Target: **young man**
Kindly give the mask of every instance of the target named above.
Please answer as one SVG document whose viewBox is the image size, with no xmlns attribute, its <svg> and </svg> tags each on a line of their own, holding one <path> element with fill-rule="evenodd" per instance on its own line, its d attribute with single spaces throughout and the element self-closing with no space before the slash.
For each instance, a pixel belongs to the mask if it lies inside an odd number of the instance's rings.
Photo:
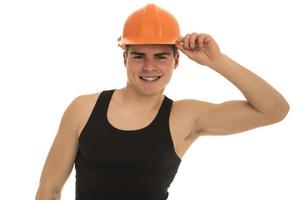
<svg viewBox="0 0 300 200">
<path fill-rule="evenodd" d="M 193 33 L 180 37 L 179 29 L 176 19 L 169 13 L 153 4 L 150 4 L 130 15 L 125 24 L 123 34 L 118 44 L 124 49 L 124 63 L 126 67 L 128 80 L 124 88 L 113 90 L 108 90 L 93 94 L 79 96 L 71 103 L 64 113 L 59 129 L 44 166 L 36 199 L 41 200 L 59 199 L 63 186 L 75 163 L 76 173 L 76 200 L 103 199 L 142 199 L 156 200 L 168 199 L 168 189 L 175 176 L 184 154 L 193 142 L 202 135 L 223 135 L 236 133 L 281 121 L 289 111 L 289 106 L 285 99 L 269 84 L 252 72 L 237 63 L 221 52 L 217 44 L 212 37 L 206 34 Z M 164 90 L 179 62 L 179 51 L 197 63 L 209 67 L 233 83 L 245 96 L 246 100 L 236 100 L 217 104 L 196 100 L 187 100 L 173 101 L 164 95 Z"/>
</svg>

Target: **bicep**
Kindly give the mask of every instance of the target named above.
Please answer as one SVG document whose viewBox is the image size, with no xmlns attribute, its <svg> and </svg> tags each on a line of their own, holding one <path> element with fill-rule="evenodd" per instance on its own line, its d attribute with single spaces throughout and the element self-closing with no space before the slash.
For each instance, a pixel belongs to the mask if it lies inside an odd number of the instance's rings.
<svg viewBox="0 0 300 200">
<path fill-rule="evenodd" d="M 236 133 L 245 131 L 259 127 L 265 125 L 269 123 L 266 119 L 263 114 L 256 110 L 246 101 L 238 100 L 233 101 L 229 101 L 222 103 L 218 104 L 208 103 L 202 103 L 198 105 L 197 114 L 196 112 L 197 119 L 196 132 L 202 135 L 223 135 Z"/>
<path fill-rule="evenodd" d="M 77 134 L 79 119 L 78 113 L 79 105 L 79 99 L 78 97 L 72 101 L 63 114 L 58 130 L 48 154 L 47 158 L 45 162 L 40 180 L 40 184 L 53 189 L 60 191 L 71 172 L 73 167 L 74 162 L 78 147 L 78 134 Z"/>
</svg>

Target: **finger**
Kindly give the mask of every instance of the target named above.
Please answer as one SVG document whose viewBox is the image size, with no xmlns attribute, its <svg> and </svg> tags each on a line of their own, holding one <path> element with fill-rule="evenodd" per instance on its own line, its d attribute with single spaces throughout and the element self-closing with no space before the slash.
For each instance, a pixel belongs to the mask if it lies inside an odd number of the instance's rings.
<svg viewBox="0 0 300 200">
<path fill-rule="evenodd" d="M 208 36 L 204 38 L 203 43 L 205 44 L 209 43 L 212 39 L 210 36 Z"/>
<path fill-rule="evenodd" d="M 184 47 L 182 47 L 182 43 L 178 42 L 174 45 L 180 50 Z"/>
<path fill-rule="evenodd" d="M 197 41 L 200 47 L 204 46 L 203 45 L 208 43 L 209 41 L 210 43 L 211 38 L 210 40 L 211 37 L 209 35 L 205 34 L 200 34 L 197 39 L 199 41 Z"/>
<path fill-rule="evenodd" d="M 176 44 L 182 44 L 183 38 L 181 35 L 176 41 Z"/>
<path fill-rule="evenodd" d="M 189 40 L 190 34 L 186 34 L 186 36 L 184 36 L 183 41 L 183 48 L 186 49 L 190 49 L 189 44 Z"/>
<path fill-rule="evenodd" d="M 192 33 L 189 38 L 189 48 L 191 49 L 195 49 L 197 46 L 196 42 L 198 35 L 197 33 Z"/>
<path fill-rule="evenodd" d="M 197 38 L 197 44 L 198 44 L 200 48 L 204 46 L 203 45 L 204 35 L 203 34 L 199 34 Z"/>
<path fill-rule="evenodd" d="M 182 47 L 177 49 L 181 50 L 180 51 L 188 57 L 191 58 L 192 55 L 190 50 L 185 49 Z"/>
<path fill-rule="evenodd" d="M 180 51 L 183 47 L 183 37 L 181 36 L 176 40 L 175 45 Z"/>
<path fill-rule="evenodd" d="M 190 50 L 185 48 L 183 44 L 176 44 L 176 46 L 178 49 L 180 51 L 186 55 L 186 56 L 190 57 L 191 55 L 190 56 L 191 52 Z"/>
</svg>

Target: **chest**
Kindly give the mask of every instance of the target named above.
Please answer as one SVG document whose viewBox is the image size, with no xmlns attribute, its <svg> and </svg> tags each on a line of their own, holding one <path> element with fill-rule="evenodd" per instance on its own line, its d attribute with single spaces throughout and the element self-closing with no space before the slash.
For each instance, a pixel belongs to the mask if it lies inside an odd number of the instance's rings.
<svg viewBox="0 0 300 200">
<path fill-rule="evenodd" d="M 197 136 L 191 134 L 191 128 L 192 124 L 188 118 L 182 118 L 179 112 L 175 109 L 171 109 L 169 120 L 163 123 L 169 123 L 170 133 L 175 151 L 178 157 L 182 159 L 184 155 L 191 145 L 197 138 Z M 148 113 L 136 112 L 127 112 L 121 109 L 115 109 L 112 107 L 107 110 L 107 115 L 106 115 L 108 123 L 113 127 L 117 129 L 124 130 L 129 130 L 129 133 L 123 133 L 126 134 L 130 134 L 130 130 L 137 130 L 142 129 L 148 126 L 152 123 L 156 116 L 157 112 Z M 81 117 L 80 123 L 78 129 L 78 138 L 83 130 L 91 114 L 93 107 L 92 103 L 90 106 L 86 106 Z"/>
</svg>

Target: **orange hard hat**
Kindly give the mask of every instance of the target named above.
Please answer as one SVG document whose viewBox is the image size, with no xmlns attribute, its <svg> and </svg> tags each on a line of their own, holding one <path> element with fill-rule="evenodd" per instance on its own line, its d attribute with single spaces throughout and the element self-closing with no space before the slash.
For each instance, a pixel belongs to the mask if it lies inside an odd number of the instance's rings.
<svg viewBox="0 0 300 200">
<path fill-rule="evenodd" d="M 154 4 L 147 4 L 146 6 L 137 10 L 130 15 L 127 19 L 124 25 L 123 30 L 123 34 L 119 39 L 118 43 L 120 47 L 124 48 L 125 45 L 130 44 L 176 44 L 176 40 L 180 38 L 180 30 L 177 21 L 174 16 L 167 11 L 159 7 Z"/>
</svg>

